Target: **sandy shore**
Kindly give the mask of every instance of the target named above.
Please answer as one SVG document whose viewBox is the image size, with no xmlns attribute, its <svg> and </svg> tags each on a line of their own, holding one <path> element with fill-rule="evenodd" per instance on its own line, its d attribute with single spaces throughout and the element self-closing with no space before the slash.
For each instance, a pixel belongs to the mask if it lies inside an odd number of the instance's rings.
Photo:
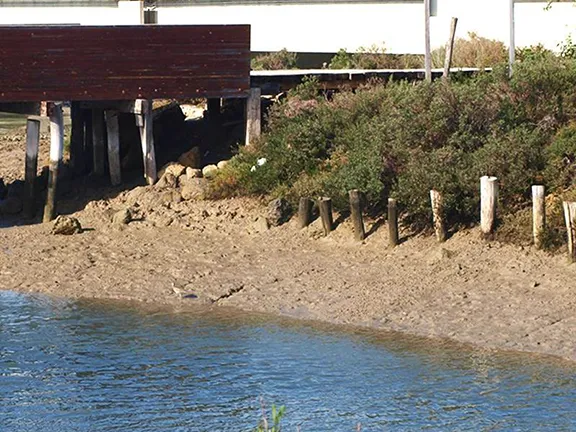
<svg viewBox="0 0 576 432">
<path fill-rule="evenodd" d="M 387 226 L 371 230 L 371 223 L 367 225 L 368 237 L 363 243 L 354 242 L 350 223 L 344 220 L 328 238 L 322 238 L 319 219 L 302 231 L 293 222 L 264 231 L 256 220 L 265 210 L 262 201 L 237 199 L 214 202 L 181 200 L 177 191 L 152 187 L 139 187 L 114 190 L 83 187 L 77 183 L 60 203 L 59 211 L 75 215 L 87 230 L 71 237 L 50 235 L 51 224 L 16 225 L 21 222 L 17 216 L 0 221 L 0 289 L 24 292 L 38 292 L 65 297 L 125 299 L 183 307 L 201 304 L 210 307 L 230 306 L 248 311 L 265 312 L 298 318 L 400 331 L 416 335 L 451 339 L 484 347 L 535 352 L 576 360 L 576 266 L 568 265 L 564 255 L 552 256 L 533 249 L 482 241 L 476 230 L 460 232 L 440 246 L 432 237 L 419 236 L 406 239 L 394 250 L 387 249 Z M 23 164 L 22 144 L 17 142 L 3 147 L 4 172 L 0 176 L 9 179 L 18 178 Z M 126 208 L 137 208 L 138 220 L 122 226 L 111 224 L 112 214 Z M 192 296 L 182 299 L 172 288 L 179 288 Z"/>
</svg>

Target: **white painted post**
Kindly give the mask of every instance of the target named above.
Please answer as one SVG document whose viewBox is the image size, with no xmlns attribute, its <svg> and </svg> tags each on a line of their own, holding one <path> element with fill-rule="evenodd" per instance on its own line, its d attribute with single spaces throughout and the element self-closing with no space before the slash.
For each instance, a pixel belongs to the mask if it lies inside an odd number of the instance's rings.
<svg viewBox="0 0 576 432">
<path fill-rule="evenodd" d="M 59 167 L 62 161 L 64 137 L 64 129 L 62 107 L 62 103 L 52 103 L 49 109 L 51 142 L 50 147 L 50 161 L 47 196 L 43 216 L 43 222 L 48 222 L 55 218 L 56 214 L 56 198 L 58 174 Z"/>
<path fill-rule="evenodd" d="M 139 100 L 141 107 L 142 124 L 140 127 L 141 142 L 142 146 L 144 167 L 144 177 L 146 178 L 147 184 L 151 185 L 155 183 L 157 179 L 157 174 L 155 153 L 153 131 L 153 115 L 152 101 L 146 100 Z"/>
<path fill-rule="evenodd" d="M 251 88 L 249 96 L 246 105 L 246 137 L 245 144 L 248 145 L 252 144 L 255 140 L 259 138 L 261 134 L 261 88 Z"/>
<path fill-rule="evenodd" d="M 533 237 L 534 243 L 537 249 L 540 249 L 542 246 L 542 235 L 544 231 L 545 227 L 545 187 L 541 185 L 532 185 L 533 211 Z"/>
<path fill-rule="evenodd" d="M 509 56 L 509 76 L 512 77 L 513 73 L 513 66 L 515 62 L 515 0 L 509 0 L 509 11 L 510 27 Z"/>
<path fill-rule="evenodd" d="M 576 202 L 563 202 L 563 206 L 566 228 L 567 228 L 568 248 L 569 261 L 572 263 L 576 262 L 576 250 L 575 246 L 576 234 Z"/>
<path fill-rule="evenodd" d="M 432 65 L 431 52 L 430 29 L 431 3 L 431 0 L 424 0 L 425 18 L 425 78 L 427 82 L 432 82 Z"/>
<path fill-rule="evenodd" d="M 26 132 L 26 149 L 25 172 L 25 190 L 23 208 L 24 206 L 24 216 L 27 218 L 33 218 L 35 211 L 34 207 L 35 201 L 35 193 L 34 186 L 37 173 L 37 165 L 40 134 L 40 120 L 36 119 L 28 118 Z"/>
<path fill-rule="evenodd" d="M 107 132 L 108 154 L 108 161 L 110 174 L 111 184 L 115 186 L 122 183 L 121 174 L 120 147 L 119 136 L 119 132 L 118 111 L 106 111 L 105 113 Z"/>
<path fill-rule="evenodd" d="M 496 211 L 498 195 L 498 181 L 496 177 L 483 176 L 481 179 L 481 230 L 484 235 L 488 235 L 492 233 L 494 229 L 496 218 Z"/>
</svg>

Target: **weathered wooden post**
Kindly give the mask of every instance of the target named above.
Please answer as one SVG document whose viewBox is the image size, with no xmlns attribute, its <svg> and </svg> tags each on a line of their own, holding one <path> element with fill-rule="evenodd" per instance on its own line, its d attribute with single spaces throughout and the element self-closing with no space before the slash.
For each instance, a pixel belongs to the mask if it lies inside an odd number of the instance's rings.
<svg viewBox="0 0 576 432">
<path fill-rule="evenodd" d="M 365 238 L 365 232 L 362 215 L 362 196 L 359 190 L 354 189 L 349 191 L 349 197 L 351 213 L 352 223 L 353 221 L 354 231 L 355 237 L 357 241 L 363 241 Z"/>
<path fill-rule="evenodd" d="M 572 263 L 576 262 L 576 250 L 575 246 L 576 236 L 576 202 L 563 202 L 563 206 L 566 228 L 567 228 L 568 248 L 569 261 Z"/>
<path fill-rule="evenodd" d="M 542 246 L 542 238 L 545 228 L 545 187 L 541 185 L 532 185 L 533 211 L 533 237 L 534 243 L 537 249 L 540 249 Z"/>
<path fill-rule="evenodd" d="M 49 108 L 51 142 L 50 147 L 50 161 L 47 196 L 43 216 L 43 222 L 48 222 L 55 218 L 56 214 L 56 200 L 58 173 L 59 167 L 61 163 L 63 154 L 64 130 L 62 107 L 61 103 L 52 103 Z"/>
<path fill-rule="evenodd" d="M 330 198 L 322 197 L 324 198 L 320 198 L 318 204 L 323 227 L 325 236 L 326 236 L 332 231 L 333 227 L 332 202 Z"/>
<path fill-rule="evenodd" d="M 305 228 L 311 223 L 312 219 L 312 212 L 313 202 L 310 198 L 305 197 L 301 198 L 300 197 L 298 214 L 299 224 L 299 228 Z"/>
<path fill-rule="evenodd" d="M 72 102 L 70 114 L 71 116 L 71 130 L 70 147 L 69 151 L 70 153 L 70 165 L 73 173 L 77 176 L 82 175 L 85 171 L 85 153 L 84 149 L 85 131 L 85 124 L 83 111 L 80 102 Z"/>
<path fill-rule="evenodd" d="M 435 233 L 438 242 L 445 242 L 447 237 L 444 218 L 443 198 L 439 191 L 431 190 L 430 193 L 431 204 L 433 216 L 433 221 Z"/>
<path fill-rule="evenodd" d="M 25 189 L 23 207 L 25 218 L 32 218 L 35 213 L 35 190 L 34 186 L 37 173 L 37 165 L 40 134 L 40 120 L 36 119 L 28 118 L 26 130 L 26 149 L 25 172 Z"/>
<path fill-rule="evenodd" d="M 452 62 L 453 52 L 456 31 L 458 20 L 458 18 L 454 17 L 451 20 L 451 25 L 449 39 L 446 45 L 445 54 L 445 61 L 444 66 L 443 79 L 449 78 L 450 71 Z"/>
<path fill-rule="evenodd" d="M 144 176 L 148 184 L 150 185 L 155 183 L 157 179 L 157 174 L 155 153 L 153 131 L 153 112 L 152 101 L 146 100 L 139 100 L 136 102 L 140 104 L 141 119 L 140 126 L 141 141 L 143 154 L 144 166 Z"/>
<path fill-rule="evenodd" d="M 389 238 L 389 244 L 391 248 L 396 247 L 399 243 L 398 224 L 397 203 L 396 199 L 390 198 L 388 200 L 388 216 Z"/>
<path fill-rule="evenodd" d="M 495 227 L 497 202 L 498 196 L 498 180 L 496 177 L 484 176 L 481 179 L 480 193 L 481 195 L 481 230 L 483 235 L 486 236 L 490 235 L 493 231 Z"/>
<path fill-rule="evenodd" d="M 432 66 L 431 51 L 430 28 L 431 6 L 431 0 L 424 0 L 425 22 L 425 78 L 427 82 L 432 82 Z"/>
<path fill-rule="evenodd" d="M 121 184 L 122 181 L 121 176 L 121 172 L 120 149 L 118 112 L 109 110 L 105 112 L 107 132 L 108 154 L 108 162 L 110 174 L 111 184 L 115 186 Z"/>
<path fill-rule="evenodd" d="M 103 176 L 105 173 L 105 158 L 106 150 L 104 128 L 104 111 L 100 109 L 92 109 L 92 131 L 93 141 L 93 171 L 96 176 Z"/>
<path fill-rule="evenodd" d="M 509 29 L 510 33 L 509 48 L 509 76 L 512 77 L 513 73 L 513 69 L 515 61 L 515 50 L 516 46 L 515 29 L 515 0 L 509 0 L 509 18 L 510 22 Z"/>
<path fill-rule="evenodd" d="M 259 138 L 261 134 L 261 88 L 251 88 L 249 96 L 246 105 L 246 137 L 245 144 L 249 145 Z"/>
</svg>

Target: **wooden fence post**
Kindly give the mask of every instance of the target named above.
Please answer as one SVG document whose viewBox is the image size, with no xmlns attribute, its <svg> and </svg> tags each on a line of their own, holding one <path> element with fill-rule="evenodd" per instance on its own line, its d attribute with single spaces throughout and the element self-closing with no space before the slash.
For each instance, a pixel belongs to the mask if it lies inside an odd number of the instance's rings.
<svg viewBox="0 0 576 432">
<path fill-rule="evenodd" d="M 425 22 L 425 27 L 424 31 L 425 35 L 425 80 L 428 82 L 432 82 L 432 70 L 431 47 L 430 25 L 431 7 L 431 0 L 424 0 Z"/>
<path fill-rule="evenodd" d="M 445 54 L 445 61 L 444 66 L 443 79 L 447 79 L 449 77 L 452 61 L 456 30 L 458 21 L 458 18 L 454 17 L 451 20 L 451 25 L 449 39 L 446 45 Z"/>
<path fill-rule="evenodd" d="M 447 237 L 444 218 L 443 211 L 443 198 L 439 191 L 431 190 L 430 193 L 431 204 L 433 216 L 433 220 L 436 238 L 437 238 L 438 242 L 445 242 Z"/>
<path fill-rule="evenodd" d="M 35 189 L 34 187 L 37 174 L 37 165 L 40 134 L 40 120 L 36 119 L 28 118 L 26 132 L 26 149 L 25 172 L 25 188 L 23 208 L 24 210 L 24 216 L 27 218 L 32 218 L 35 213 Z"/>
<path fill-rule="evenodd" d="M 498 179 L 495 177 L 483 176 L 481 179 L 481 185 L 480 189 L 481 195 L 481 230 L 484 236 L 487 236 L 493 232 L 495 226 L 497 201 L 498 197 Z"/>
<path fill-rule="evenodd" d="M 306 197 L 302 197 L 304 198 L 300 198 L 298 215 L 299 221 L 299 227 L 304 228 L 310 224 L 312 220 L 312 213 L 313 201 Z"/>
<path fill-rule="evenodd" d="M 330 198 L 323 197 L 319 199 L 319 203 L 318 204 L 320 212 L 320 216 L 322 221 L 325 237 L 332 231 L 333 227 L 332 203 Z"/>
<path fill-rule="evenodd" d="M 111 183 L 114 186 L 121 184 L 122 181 L 121 176 L 120 146 L 119 135 L 119 130 L 118 111 L 106 111 L 105 113 L 107 132 L 108 154 L 108 161 Z"/>
<path fill-rule="evenodd" d="M 354 228 L 355 237 L 357 241 L 363 241 L 365 238 L 365 232 L 362 215 L 362 198 L 361 194 L 359 190 L 354 189 L 349 191 L 349 198 L 350 202 L 351 216 Z"/>
<path fill-rule="evenodd" d="M 50 161 L 47 196 L 43 216 L 43 222 L 48 222 L 55 218 L 56 214 L 56 198 L 58 174 L 58 170 L 62 160 L 63 152 L 63 147 L 64 129 L 62 108 L 62 104 L 50 104 L 49 112 L 50 122 L 50 133 L 51 137 L 50 152 Z"/>
<path fill-rule="evenodd" d="M 388 216 L 389 238 L 389 243 L 390 247 L 396 247 L 399 243 L 398 224 L 397 203 L 396 199 L 390 198 L 388 200 Z"/>
<path fill-rule="evenodd" d="M 148 184 L 150 185 L 155 183 L 157 179 L 157 174 L 155 152 L 153 132 L 153 112 L 152 101 L 144 100 L 140 100 L 141 106 L 142 125 L 140 126 L 142 150 L 143 151 L 144 167 L 144 176 Z"/>
<path fill-rule="evenodd" d="M 545 219 L 545 187 L 541 185 L 532 185 L 533 211 L 533 238 L 535 246 L 539 250 L 542 246 L 542 236 L 545 229 L 546 220 Z"/>
<path fill-rule="evenodd" d="M 106 152 L 105 147 L 104 120 L 104 112 L 100 109 L 92 109 L 92 119 L 93 153 L 93 173 L 98 176 L 103 176 L 105 172 L 105 156 Z"/>
<path fill-rule="evenodd" d="M 576 202 L 563 202 L 563 207 L 568 240 L 568 251 L 569 261 L 572 263 L 576 262 L 576 250 L 575 246 L 576 236 Z"/>
<path fill-rule="evenodd" d="M 261 134 L 261 88 L 251 88 L 249 96 L 246 105 L 246 135 L 245 144 L 248 145 L 252 144 L 255 140 L 259 138 Z"/>
</svg>

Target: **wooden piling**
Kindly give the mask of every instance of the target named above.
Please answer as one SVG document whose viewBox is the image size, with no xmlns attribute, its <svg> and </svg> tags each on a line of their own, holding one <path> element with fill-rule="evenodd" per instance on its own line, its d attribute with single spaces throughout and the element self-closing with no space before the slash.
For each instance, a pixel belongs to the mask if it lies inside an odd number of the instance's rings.
<svg viewBox="0 0 576 432">
<path fill-rule="evenodd" d="M 300 198 L 298 214 L 299 226 L 301 228 L 305 228 L 311 223 L 312 219 L 312 214 L 313 202 L 310 198 L 304 197 Z"/>
<path fill-rule="evenodd" d="M 444 218 L 443 199 L 442 195 L 437 190 L 431 190 L 430 193 L 431 204 L 433 216 L 433 221 L 435 233 L 438 242 L 445 242 L 447 237 Z"/>
<path fill-rule="evenodd" d="M 140 127 L 140 131 L 144 165 L 144 176 L 148 184 L 150 185 L 155 183 L 157 179 L 157 174 L 155 153 L 153 131 L 153 120 L 152 113 L 153 115 L 152 101 L 146 100 L 140 100 L 141 108 L 141 116 L 142 124 Z"/>
<path fill-rule="evenodd" d="M 333 227 L 332 202 L 330 198 L 323 197 L 319 199 L 318 205 L 319 209 L 325 236 L 326 236 L 332 231 Z"/>
<path fill-rule="evenodd" d="M 397 203 L 396 199 L 390 198 L 388 200 L 388 216 L 389 238 L 389 244 L 391 248 L 396 247 L 399 243 L 398 224 Z"/>
<path fill-rule="evenodd" d="M 92 109 L 92 118 L 93 164 L 93 173 L 98 176 L 103 176 L 105 173 L 105 161 L 106 149 L 104 129 L 104 111 L 100 109 Z"/>
<path fill-rule="evenodd" d="M 36 119 L 28 118 L 26 130 L 26 149 L 25 172 L 25 187 L 23 207 L 24 217 L 31 218 L 35 215 L 35 190 L 34 186 L 37 173 L 37 165 L 40 134 L 40 120 Z"/>
<path fill-rule="evenodd" d="M 533 185 L 532 188 L 533 212 L 533 238 L 535 247 L 539 250 L 542 246 L 542 238 L 545 228 L 546 221 L 545 218 L 545 187 L 541 185 Z"/>
<path fill-rule="evenodd" d="M 563 202 L 563 206 L 566 228 L 567 228 L 568 248 L 568 253 L 569 261 L 572 263 L 576 262 L 576 250 L 575 246 L 576 236 L 576 202 Z"/>
<path fill-rule="evenodd" d="M 90 174 L 93 170 L 94 163 L 93 162 L 93 141 L 92 114 L 91 109 L 83 109 L 84 127 L 84 153 L 85 161 L 83 174 Z"/>
<path fill-rule="evenodd" d="M 425 38 L 425 80 L 428 82 L 432 82 L 432 70 L 431 47 L 430 25 L 431 9 L 431 0 L 424 0 L 425 22 L 425 32 L 424 30 Z"/>
<path fill-rule="evenodd" d="M 246 105 L 246 135 L 245 144 L 249 145 L 259 138 L 261 134 L 261 88 L 251 88 L 249 96 Z"/>
<path fill-rule="evenodd" d="M 111 183 L 114 186 L 121 184 L 122 180 L 121 176 L 121 172 L 120 149 L 118 112 L 110 110 L 105 112 L 107 136 L 108 161 Z"/>
<path fill-rule="evenodd" d="M 349 197 L 351 214 L 351 218 L 353 223 L 355 238 L 358 241 L 363 241 L 365 238 L 365 231 L 363 222 L 362 211 L 362 196 L 359 190 L 354 189 L 349 191 Z"/>
<path fill-rule="evenodd" d="M 70 114 L 71 116 L 71 135 L 69 152 L 70 154 L 70 164 L 72 172 L 77 176 L 82 175 L 85 171 L 85 153 L 84 149 L 85 131 L 84 113 L 79 102 L 72 102 Z"/>
<path fill-rule="evenodd" d="M 496 177 L 484 176 L 481 179 L 480 193 L 481 195 L 481 230 L 483 235 L 487 236 L 494 231 L 496 219 L 496 213 L 498 194 L 498 180 Z"/>
<path fill-rule="evenodd" d="M 455 39 L 456 30 L 458 21 L 458 18 L 454 17 L 451 19 L 451 23 L 449 39 L 446 45 L 445 54 L 445 59 L 443 75 L 443 79 L 448 79 L 449 77 L 451 67 L 452 63 L 453 51 Z"/>
<path fill-rule="evenodd" d="M 52 104 L 49 108 L 51 145 L 50 146 L 50 161 L 47 196 L 43 216 L 43 222 L 48 222 L 54 219 L 56 215 L 56 198 L 58 174 L 59 167 L 61 163 L 63 154 L 64 132 L 63 116 L 61 104 Z"/>
</svg>

